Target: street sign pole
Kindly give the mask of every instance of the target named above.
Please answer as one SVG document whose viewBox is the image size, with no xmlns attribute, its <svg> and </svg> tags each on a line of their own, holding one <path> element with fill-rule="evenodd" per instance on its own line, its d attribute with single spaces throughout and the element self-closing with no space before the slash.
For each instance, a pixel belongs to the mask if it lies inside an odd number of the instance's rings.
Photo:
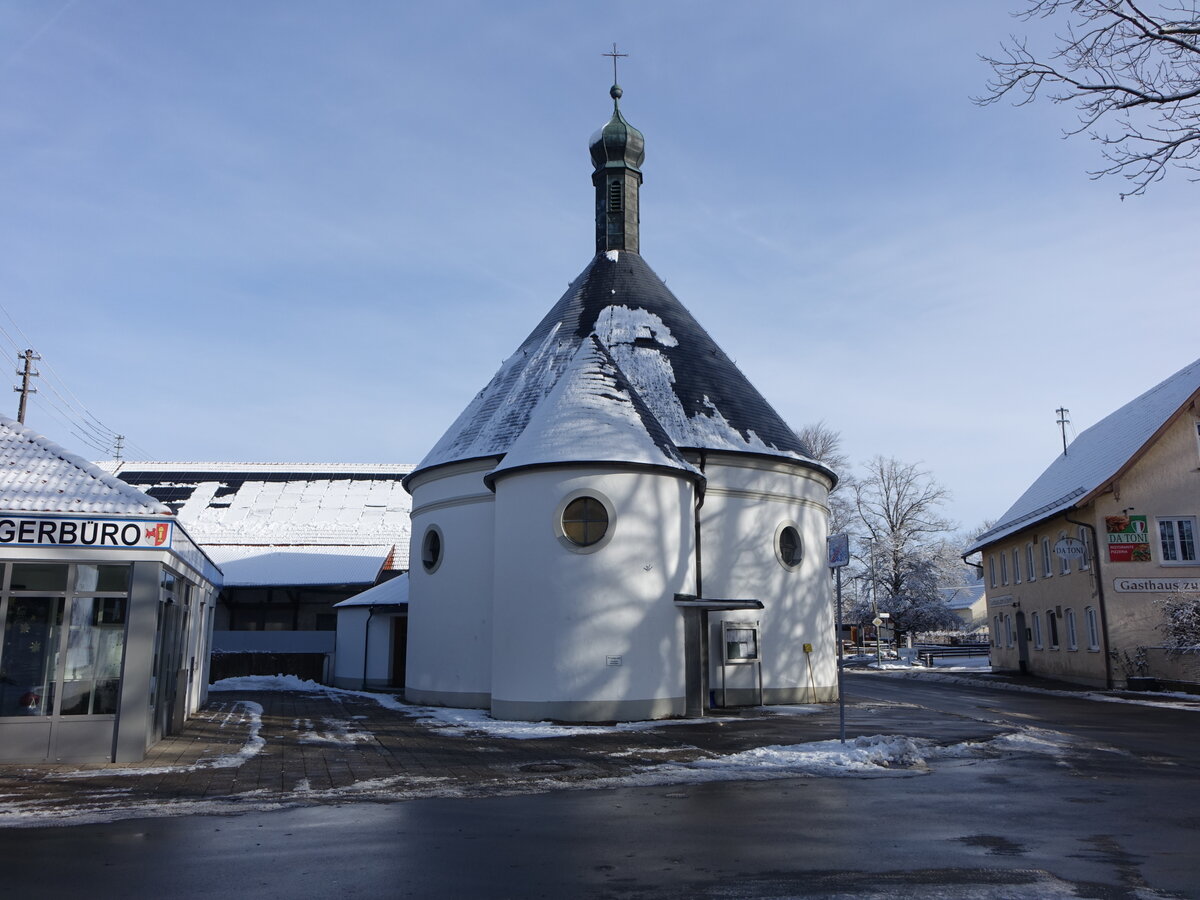
<svg viewBox="0 0 1200 900">
<path fill-rule="evenodd" d="M 845 721 L 845 707 L 843 681 L 844 655 L 842 637 L 842 584 L 841 571 L 849 562 L 849 537 L 845 534 L 827 536 L 827 548 L 828 564 L 835 569 L 836 583 L 836 631 L 835 636 L 837 656 L 837 680 L 839 704 L 839 731 L 841 744 L 846 742 Z"/>
<path fill-rule="evenodd" d="M 845 715 L 845 705 L 843 685 L 844 651 L 842 637 L 842 567 L 835 568 L 836 576 L 837 609 L 836 618 L 838 690 L 839 698 L 839 731 L 841 744 L 845 744 L 846 740 Z"/>
</svg>

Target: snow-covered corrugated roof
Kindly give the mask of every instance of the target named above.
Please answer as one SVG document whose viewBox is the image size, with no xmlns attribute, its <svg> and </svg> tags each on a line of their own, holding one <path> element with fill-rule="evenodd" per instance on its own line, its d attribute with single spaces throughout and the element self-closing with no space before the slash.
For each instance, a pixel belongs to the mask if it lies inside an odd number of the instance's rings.
<svg viewBox="0 0 1200 900">
<path fill-rule="evenodd" d="M 396 606 L 407 605 L 409 600 L 409 579 L 408 572 L 366 590 L 348 599 L 334 605 L 334 608 L 360 607 L 367 606 Z"/>
<path fill-rule="evenodd" d="M 468 406 L 418 466 L 417 471 L 462 460 L 502 456 L 510 451 L 589 336 L 597 340 L 677 449 L 708 449 L 788 457 L 825 469 L 809 457 L 795 434 L 636 252 L 612 251 L 598 254 L 537 327 Z"/>
<path fill-rule="evenodd" d="M 266 546 L 240 546 L 234 545 L 206 546 L 206 551 L 223 571 L 225 587 L 249 587 L 283 585 L 332 585 L 353 584 L 370 585 L 375 582 L 392 548 L 391 544 L 371 546 L 306 546 L 288 545 Z"/>
<path fill-rule="evenodd" d="M 12 511 L 96 515 L 171 515 L 170 508 L 139 490 L 109 474 L 96 465 L 71 453 L 44 436 L 11 419 L 0 415 L 0 507 Z"/>
<path fill-rule="evenodd" d="M 614 462 L 679 469 L 701 477 L 698 471 L 683 459 L 665 432 L 596 337 L 592 336 L 584 341 L 548 396 L 538 405 L 527 424 L 489 478 L 508 470 L 548 464 Z"/>
<path fill-rule="evenodd" d="M 969 608 L 981 599 L 985 593 L 985 587 L 983 583 L 959 586 L 939 589 L 940 596 L 948 608 L 953 610 Z"/>
<path fill-rule="evenodd" d="M 1147 443 L 1156 433 L 1184 407 L 1197 399 L 1200 388 L 1200 360 L 1197 360 L 1081 433 L 1068 447 L 1066 454 L 1059 456 L 1004 514 L 993 528 L 979 536 L 965 553 L 971 553 L 1030 525 L 1067 510 L 1112 479 Z"/>
<path fill-rule="evenodd" d="M 411 499 L 403 488 L 401 479 L 414 469 L 412 465 L 124 462 L 111 465 L 118 477 L 137 486 L 173 507 L 196 540 L 206 547 L 261 544 L 312 546 L 395 545 L 394 568 L 407 569 Z"/>
</svg>

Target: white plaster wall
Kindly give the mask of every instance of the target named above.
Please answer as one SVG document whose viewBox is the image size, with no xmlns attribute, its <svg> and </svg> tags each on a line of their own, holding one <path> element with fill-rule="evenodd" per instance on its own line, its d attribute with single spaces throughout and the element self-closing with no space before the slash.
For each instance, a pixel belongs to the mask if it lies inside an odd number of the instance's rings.
<svg viewBox="0 0 1200 900">
<path fill-rule="evenodd" d="M 707 490 L 701 513 L 703 595 L 707 599 L 755 599 L 763 602 L 764 610 L 720 613 L 710 616 L 710 688 L 719 691 L 721 684 L 719 621 L 760 621 L 763 688 L 768 703 L 836 698 L 836 659 L 832 581 L 826 559 L 828 482 L 824 477 L 802 467 L 757 458 L 714 455 L 706 460 Z M 784 522 L 794 524 L 802 538 L 804 554 L 800 566 L 790 570 L 781 563 L 776 552 L 776 534 Z M 755 688 L 756 674 L 752 666 L 726 667 L 725 676 L 728 688 Z M 812 644 L 812 653 L 805 654 L 803 644 Z"/>
<path fill-rule="evenodd" d="M 333 684 L 338 687 L 357 689 L 361 687 L 363 676 L 364 631 L 369 613 L 369 607 L 348 607 L 337 610 L 337 624 L 333 670 Z"/>
<path fill-rule="evenodd" d="M 378 609 L 371 615 L 369 606 L 338 609 L 336 646 L 333 675 L 334 686 L 361 690 L 364 679 L 364 646 L 367 652 L 365 679 L 367 687 L 385 686 L 391 683 L 392 647 L 392 629 L 397 613 L 389 612 L 388 608 Z"/>
<path fill-rule="evenodd" d="M 413 702 L 486 707 L 491 690 L 493 537 L 494 529 L 494 496 L 481 479 L 495 462 L 484 463 L 467 463 L 434 471 L 410 486 L 413 497 L 406 694 Z M 428 526 L 437 525 L 443 536 L 443 559 L 437 570 L 429 574 L 422 565 L 421 546 Z"/>
<path fill-rule="evenodd" d="M 493 701 L 508 705 L 551 704 L 551 714 L 559 718 L 590 718 L 596 710 L 670 699 L 670 709 L 650 703 L 658 715 L 681 712 L 684 689 L 683 618 L 673 601 L 676 593 L 694 593 L 693 554 L 693 488 L 691 479 L 648 471 L 563 469 L 533 469 L 501 477 L 496 483 L 495 608 L 493 626 Z M 559 510 L 577 490 L 600 496 L 612 505 L 609 540 L 592 553 L 569 549 L 558 530 Z M 608 657 L 620 657 L 620 666 L 608 665 Z"/>
</svg>

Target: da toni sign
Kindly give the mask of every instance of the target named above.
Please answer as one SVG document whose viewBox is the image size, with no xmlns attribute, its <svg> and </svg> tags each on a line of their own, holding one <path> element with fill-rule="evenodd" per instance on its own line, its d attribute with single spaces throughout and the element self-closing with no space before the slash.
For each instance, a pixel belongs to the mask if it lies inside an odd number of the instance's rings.
<svg viewBox="0 0 1200 900">
<path fill-rule="evenodd" d="M 105 548 L 150 549 L 171 546 L 173 525 L 169 522 L 137 519 L 95 519 L 48 517 L 0 516 L 0 545 L 36 547 L 62 546 L 76 548 Z"/>
<path fill-rule="evenodd" d="M 1105 517 L 1109 562 L 1147 562 L 1152 560 L 1147 529 L 1147 520 L 1145 516 L 1130 516 L 1123 514 Z"/>
</svg>

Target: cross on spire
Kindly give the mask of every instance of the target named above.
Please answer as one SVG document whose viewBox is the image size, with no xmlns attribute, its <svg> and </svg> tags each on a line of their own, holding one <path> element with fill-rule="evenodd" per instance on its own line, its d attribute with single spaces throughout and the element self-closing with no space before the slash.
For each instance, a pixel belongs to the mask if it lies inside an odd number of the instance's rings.
<svg viewBox="0 0 1200 900">
<path fill-rule="evenodd" d="M 603 53 L 602 56 L 611 57 L 613 61 L 614 77 L 613 79 L 614 85 L 617 84 L 617 60 L 621 57 L 629 57 L 628 53 L 619 53 L 615 41 L 612 46 L 612 51 L 610 52 Z"/>
</svg>

